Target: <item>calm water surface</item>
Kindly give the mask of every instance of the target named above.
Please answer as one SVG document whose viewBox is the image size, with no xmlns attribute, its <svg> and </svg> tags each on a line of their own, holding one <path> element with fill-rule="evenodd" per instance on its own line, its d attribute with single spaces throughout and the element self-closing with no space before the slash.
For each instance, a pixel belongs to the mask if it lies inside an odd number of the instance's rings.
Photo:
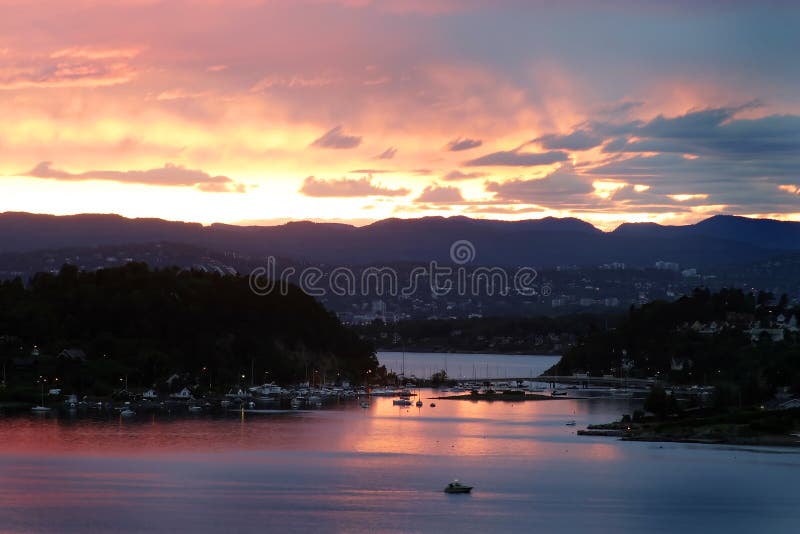
<svg viewBox="0 0 800 534">
<path fill-rule="evenodd" d="M 380 363 L 398 374 L 404 369 L 406 376 L 428 377 L 443 369 L 447 371 L 448 376 L 459 379 L 502 378 L 508 377 L 517 378 L 534 378 L 560 361 L 560 356 L 510 355 L 483 354 L 441 353 L 383 352 L 377 354 Z"/>
<path fill-rule="evenodd" d="M 354 402 L 323 410 L 276 415 L 171 420 L 158 416 L 131 421 L 14 417 L 0 418 L 0 532 L 525 532 L 797 532 L 800 528 L 800 457 L 794 450 L 622 442 L 609 438 L 579 438 L 564 422 L 574 418 L 580 425 L 607 421 L 634 409 L 636 401 L 607 399 L 566 399 L 521 403 L 474 403 L 470 401 L 436 400 L 436 408 L 429 407 L 431 392 L 422 389 L 424 408 L 393 406 L 390 398 L 376 398 L 366 410 Z M 445 495 L 442 487 L 454 477 L 476 486 L 472 495 Z"/>
</svg>

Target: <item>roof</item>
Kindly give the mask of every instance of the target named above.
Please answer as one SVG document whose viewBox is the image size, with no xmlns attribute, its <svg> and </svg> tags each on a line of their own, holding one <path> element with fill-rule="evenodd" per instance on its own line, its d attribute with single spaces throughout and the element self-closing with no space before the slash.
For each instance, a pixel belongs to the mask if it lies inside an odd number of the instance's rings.
<svg viewBox="0 0 800 534">
<path fill-rule="evenodd" d="M 59 355 L 59 357 L 74 360 L 79 360 L 84 361 L 88 358 L 83 350 L 79 349 L 71 348 L 73 349 L 66 349 L 62 351 Z"/>
</svg>

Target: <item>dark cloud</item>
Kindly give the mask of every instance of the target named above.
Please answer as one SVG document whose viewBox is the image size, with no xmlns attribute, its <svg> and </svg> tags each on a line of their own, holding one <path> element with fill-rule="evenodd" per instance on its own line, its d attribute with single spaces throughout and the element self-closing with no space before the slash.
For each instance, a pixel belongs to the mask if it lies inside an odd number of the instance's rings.
<svg viewBox="0 0 800 534">
<path fill-rule="evenodd" d="M 453 170 L 443 176 L 443 180 L 452 181 L 465 180 L 478 178 L 485 177 L 489 175 L 488 173 L 479 171 L 469 172 L 463 172 L 459 170 Z"/>
<path fill-rule="evenodd" d="M 341 149 L 349 149 L 357 147 L 361 144 L 362 138 L 361 136 L 353 136 L 344 134 L 341 126 L 336 126 L 311 143 L 312 147 L 320 148 Z"/>
<path fill-rule="evenodd" d="M 543 148 L 550 150 L 587 150 L 603 144 L 604 138 L 591 132 L 584 130 L 576 130 L 568 135 L 563 135 L 549 134 L 535 139 L 534 142 L 541 144 Z"/>
<path fill-rule="evenodd" d="M 425 188 L 421 195 L 415 199 L 415 202 L 422 202 L 438 204 L 439 203 L 454 203 L 461 202 L 464 200 L 460 190 L 458 187 L 432 185 Z"/>
<path fill-rule="evenodd" d="M 224 176 L 212 176 L 200 170 L 194 170 L 168 163 L 162 168 L 143 170 L 118 171 L 114 170 L 92 170 L 79 173 L 72 173 L 54 168 L 50 161 L 41 162 L 28 172 L 21 174 L 32 177 L 70 181 L 98 180 L 161 186 L 174 186 L 195 187 L 207 192 L 245 192 L 245 186 L 234 182 L 231 178 Z"/>
<path fill-rule="evenodd" d="M 598 112 L 603 115 L 625 115 L 630 111 L 644 105 L 644 102 L 640 101 L 624 101 L 604 107 Z"/>
<path fill-rule="evenodd" d="M 518 149 L 510 151 L 501 151 L 489 154 L 466 162 L 465 166 L 534 166 L 547 165 L 568 160 L 568 153 L 561 151 L 552 151 L 541 153 L 522 152 Z"/>
<path fill-rule="evenodd" d="M 706 156 L 688 158 L 681 154 L 671 153 L 662 153 L 653 155 L 639 155 L 607 163 L 587 171 L 593 175 L 613 178 L 650 186 L 650 193 L 658 193 L 662 195 L 708 195 L 701 203 L 709 205 L 725 205 L 734 210 L 745 213 L 760 212 L 770 213 L 783 212 L 796 212 L 798 208 L 797 197 L 791 195 L 787 189 L 781 187 L 793 182 L 800 171 L 800 155 L 789 158 L 777 158 L 769 160 L 745 160 L 736 162 L 723 158 Z"/>
<path fill-rule="evenodd" d="M 457 138 L 447 144 L 446 148 L 450 151 L 462 151 L 471 149 L 479 147 L 482 145 L 482 140 L 473 139 L 465 138 Z"/>
<path fill-rule="evenodd" d="M 376 156 L 376 159 L 393 159 L 396 154 L 398 150 L 398 149 L 394 147 L 390 147 L 380 154 Z"/>
<path fill-rule="evenodd" d="M 534 204 L 544 206 L 557 205 L 562 206 L 581 207 L 592 202 L 590 196 L 594 190 L 592 184 L 593 178 L 577 175 L 571 165 L 566 164 L 543 178 L 529 179 L 519 178 L 504 182 L 487 181 L 485 190 L 495 194 L 495 199 L 512 203 Z"/>
<path fill-rule="evenodd" d="M 310 176 L 305 179 L 299 192 L 307 196 L 314 197 L 354 197 L 377 196 L 404 196 L 409 194 L 410 190 L 404 188 L 392 189 L 373 182 L 371 176 L 358 179 L 351 179 L 345 178 L 330 180 L 324 180 L 318 179 L 313 176 Z"/>
</svg>

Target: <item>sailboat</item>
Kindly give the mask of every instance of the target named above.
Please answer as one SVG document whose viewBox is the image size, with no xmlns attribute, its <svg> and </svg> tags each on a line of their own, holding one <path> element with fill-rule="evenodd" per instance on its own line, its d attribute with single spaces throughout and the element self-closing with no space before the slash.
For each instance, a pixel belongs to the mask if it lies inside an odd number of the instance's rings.
<svg viewBox="0 0 800 534">
<path fill-rule="evenodd" d="M 31 411 L 35 413 L 45 413 L 51 411 L 51 408 L 45 406 L 44 397 L 44 384 L 42 381 L 41 386 L 41 404 L 37 406 L 31 407 Z"/>
</svg>

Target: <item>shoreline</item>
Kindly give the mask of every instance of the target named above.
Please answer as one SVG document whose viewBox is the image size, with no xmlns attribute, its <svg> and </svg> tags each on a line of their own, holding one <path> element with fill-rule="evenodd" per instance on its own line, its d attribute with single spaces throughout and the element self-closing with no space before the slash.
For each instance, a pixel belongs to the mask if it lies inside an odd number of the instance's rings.
<svg viewBox="0 0 800 534">
<path fill-rule="evenodd" d="M 668 421 L 653 419 L 635 422 L 627 422 L 619 421 L 605 424 L 589 425 L 585 429 L 577 430 L 577 436 L 615 437 L 622 441 L 633 441 L 657 443 L 677 443 L 719 445 L 785 447 L 800 448 L 800 436 L 792 429 L 775 429 L 759 427 L 766 418 L 783 415 L 778 412 L 735 412 L 728 414 L 721 414 Z M 738 418 L 745 421 L 731 421 Z"/>
</svg>

